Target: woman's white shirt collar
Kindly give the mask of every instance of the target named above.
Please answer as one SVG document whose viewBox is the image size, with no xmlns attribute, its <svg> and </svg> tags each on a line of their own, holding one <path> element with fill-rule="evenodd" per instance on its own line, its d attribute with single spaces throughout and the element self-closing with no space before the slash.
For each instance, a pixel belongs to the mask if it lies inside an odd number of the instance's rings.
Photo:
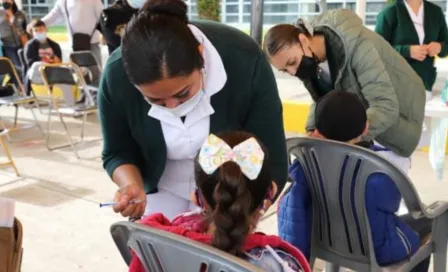
<svg viewBox="0 0 448 272">
<path fill-rule="evenodd" d="M 203 69 L 204 77 L 203 88 L 207 95 L 210 97 L 220 91 L 224 86 L 227 80 L 227 75 L 224 66 L 223 62 L 217 50 L 203 32 L 197 27 L 193 25 L 189 24 L 188 26 L 199 43 L 203 44 L 203 53 L 202 53 L 204 60 L 204 71 Z"/>
</svg>

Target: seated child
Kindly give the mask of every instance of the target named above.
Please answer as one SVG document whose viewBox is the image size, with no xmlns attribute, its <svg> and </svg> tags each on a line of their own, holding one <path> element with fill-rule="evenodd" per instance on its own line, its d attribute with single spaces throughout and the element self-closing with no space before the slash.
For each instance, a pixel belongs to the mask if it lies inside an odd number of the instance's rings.
<svg viewBox="0 0 448 272">
<path fill-rule="evenodd" d="M 44 22 L 39 20 L 32 20 L 31 27 L 33 39 L 29 40 L 25 46 L 24 52 L 25 54 L 26 65 L 30 68 L 34 62 L 38 62 L 39 61 L 47 63 L 60 63 L 62 58 L 62 53 L 60 45 L 47 37 L 47 28 Z"/>
<path fill-rule="evenodd" d="M 265 150 L 254 136 L 248 133 L 240 132 L 230 132 L 217 135 L 212 134 L 208 137 L 195 161 L 195 175 L 197 190 L 192 196 L 192 200 L 202 208 L 197 212 L 192 212 L 180 215 L 171 222 L 161 214 L 154 214 L 143 219 L 140 223 L 159 229 L 171 232 L 212 246 L 229 253 L 240 257 L 251 263 L 260 267 L 266 271 L 298 271 L 311 272 L 309 265 L 301 252 L 282 240 L 277 236 L 268 236 L 254 231 L 265 208 L 264 203 L 271 199 L 276 193 L 277 187 L 272 180 L 269 159 Z M 136 255 L 132 259 L 129 271 L 138 272 L 145 270 Z"/>
<path fill-rule="evenodd" d="M 43 82 L 39 69 L 43 63 L 60 63 L 62 59 L 62 53 L 60 45 L 47 37 L 47 29 L 45 23 L 39 20 L 33 20 L 30 29 L 32 32 L 33 38 L 27 42 L 24 48 L 24 53 L 27 71 L 25 71 L 24 83 L 26 88 L 27 95 L 29 95 L 31 91 L 31 83 L 38 84 L 43 84 Z"/>
<path fill-rule="evenodd" d="M 416 252 L 420 245 L 420 239 L 431 233 L 432 221 L 427 219 L 415 220 L 409 214 L 399 218 L 395 213 L 399 210 L 401 195 L 395 183 L 386 174 L 378 173 L 369 177 L 366 186 L 366 208 L 372 233 L 372 238 L 377 261 L 380 265 L 384 266 L 406 260 Z M 383 149 L 360 141 L 362 137 L 368 133 L 368 125 L 366 112 L 361 102 L 356 95 L 341 91 L 333 91 L 324 96 L 317 104 L 315 108 L 315 126 L 314 137 L 319 137 L 367 147 L 376 152 Z M 289 168 L 290 176 L 294 181 L 279 203 L 278 216 L 279 236 L 300 249 L 309 259 L 312 221 L 312 202 L 301 164 L 297 161 Z M 414 271 L 428 271 L 429 259 L 422 261 Z"/>
</svg>

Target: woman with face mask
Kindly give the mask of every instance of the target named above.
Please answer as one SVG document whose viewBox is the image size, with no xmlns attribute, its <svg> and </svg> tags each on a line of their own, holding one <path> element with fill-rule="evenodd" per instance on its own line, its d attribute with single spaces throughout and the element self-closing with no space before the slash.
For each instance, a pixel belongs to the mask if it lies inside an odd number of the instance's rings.
<svg viewBox="0 0 448 272">
<path fill-rule="evenodd" d="M 9 58 L 16 67 L 20 70 L 21 66 L 20 60 L 18 56 L 17 51 L 22 48 L 26 44 L 28 40 L 28 36 L 26 31 L 26 27 L 27 23 L 25 14 L 19 9 L 13 0 L 0 0 L 3 8 L 0 12 L 0 34 L 1 40 L 3 44 L 3 52 L 5 57 Z"/>
<path fill-rule="evenodd" d="M 181 0 L 149 0 L 127 25 L 122 41 L 121 49 L 113 52 L 104 70 L 99 93 L 99 111 L 104 139 L 103 156 L 104 167 L 119 188 L 115 196 L 114 210 L 125 216 L 137 217 L 159 211 L 171 218 L 194 207 L 190 199 L 190 193 L 195 189 L 194 174 L 194 158 L 209 134 L 236 129 L 250 132 L 266 144 L 271 161 L 274 181 L 281 192 L 287 177 L 286 149 L 282 118 L 282 107 L 272 70 L 266 57 L 257 44 L 244 33 L 222 24 L 210 22 L 187 22 L 187 5 Z"/>
<path fill-rule="evenodd" d="M 364 102 L 370 125 L 368 134 L 362 140 L 372 143 L 375 141 L 388 151 L 390 160 L 394 162 L 402 169 L 407 172 L 410 166 L 409 158 L 417 147 L 421 134 L 424 115 L 425 95 L 425 88 L 421 79 L 404 59 L 380 36 L 363 25 L 362 21 L 356 14 L 349 10 L 331 10 L 320 15 L 310 24 L 300 20 L 294 25 L 278 25 L 269 30 L 264 40 L 264 48 L 271 62 L 278 70 L 286 72 L 301 79 L 315 102 L 327 93 L 335 89 L 354 93 Z M 309 115 L 306 129 L 310 137 L 314 134 L 314 103 Z"/>
</svg>

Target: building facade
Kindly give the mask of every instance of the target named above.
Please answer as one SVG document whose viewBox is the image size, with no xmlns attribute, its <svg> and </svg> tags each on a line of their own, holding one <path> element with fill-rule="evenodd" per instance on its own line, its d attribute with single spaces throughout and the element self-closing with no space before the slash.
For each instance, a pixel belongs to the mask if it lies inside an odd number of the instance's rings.
<svg viewBox="0 0 448 272">
<path fill-rule="evenodd" d="M 320 13 L 318 2 L 315 0 L 265 0 L 264 7 L 264 24 L 268 26 L 280 23 L 286 23 L 293 22 L 298 18 L 309 19 Z M 222 22 L 244 28 L 248 28 L 250 22 L 251 0 L 222 0 Z M 30 18 L 42 18 L 52 7 L 56 0 L 22 0 L 23 10 L 28 14 Z M 377 15 L 387 3 L 383 0 L 366 0 L 366 25 L 375 25 Z M 328 9 L 343 8 L 351 9 L 355 11 L 356 7 L 356 0 L 327 0 Z M 187 0 L 189 11 L 190 19 L 197 19 L 197 11 L 196 0 Z M 447 0 L 431 1 L 437 3 L 446 13 L 447 7 Z M 103 0 L 106 7 L 114 2 L 114 0 Z"/>
<path fill-rule="evenodd" d="M 22 10 L 27 14 L 29 18 L 33 19 L 37 18 L 41 18 L 47 14 L 51 9 L 54 5 L 57 0 L 21 0 L 22 6 Z M 102 0 L 105 6 L 111 5 L 114 1 L 115 0 Z"/>
</svg>

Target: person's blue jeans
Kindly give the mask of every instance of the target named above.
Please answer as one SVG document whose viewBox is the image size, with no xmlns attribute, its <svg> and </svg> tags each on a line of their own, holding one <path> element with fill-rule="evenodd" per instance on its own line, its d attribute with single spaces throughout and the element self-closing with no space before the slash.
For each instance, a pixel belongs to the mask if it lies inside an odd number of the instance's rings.
<svg viewBox="0 0 448 272">
<path fill-rule="evenodd" d="M 20 61 L 18 54 L 18 49 L 19 51 L 20 47 L 15 47 L 3 46 L 3 50 L 4 56 L 5 57 L 9 58 L 15 67 L 21 81 L 23 73 L 23 68 Z"/>
<path fill-rule="evenodd" d="M 19 58 L 18 53 L 17 53 L 20 48 L 21 47 L 15 47 L 3 46 L 3 50 L 4 56 L 10 59 L 16 67 L 21 67 L 20 59 Z"/>
</svg>

